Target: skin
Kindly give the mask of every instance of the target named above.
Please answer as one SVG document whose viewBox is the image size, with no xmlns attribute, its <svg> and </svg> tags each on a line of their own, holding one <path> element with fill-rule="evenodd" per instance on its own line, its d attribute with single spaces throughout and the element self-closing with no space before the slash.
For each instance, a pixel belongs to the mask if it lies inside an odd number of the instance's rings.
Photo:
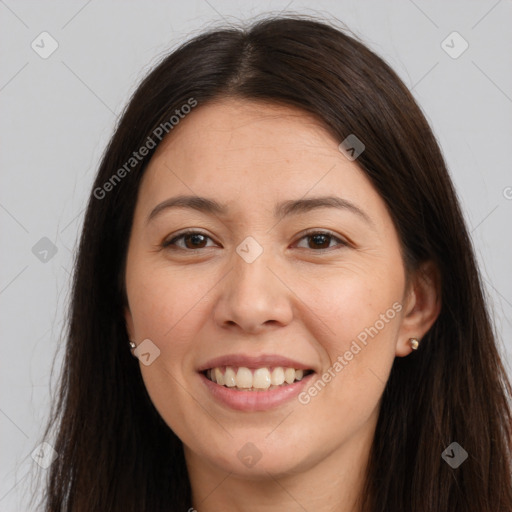
<svg viewBox="0 0 512 512">
<path fill-rule="evenodd" d="M 126 280 L 129 307 L 125 314 L 128 335 L 138 344 L 149 337 L 161 353 L 149 366 L 139 363 L 147 391 L 163 419 L 182 441 L 194 498 L 190 506 L 202 511 L 280 510 L 355 511 L 378 415 L 381 397 L 395 357 L 410 354 L 409 337 L 421 339 L 439 315 L 439 276 L 434 266 L 427 262 L 407 280 L 397 233 L 384 202 L 354 160 L 350 162 L 338 149 L 339 142 L 315 118 L 298 109 L 237 99 L 225 99 L 198 107 L 185 117 L 157 149 L 141 182 L 128 249 Z M 276 409 L 260 412 L 236 411 L 214 402 L 195 369 L 213 357 L 235 353 L 284 355 L 309 365 L 321 378 L 364 329 L 374 325 L 397 302 L 402 309 L 385 325 L 307 405 L 294 399 Z M 370 223 L 348 209 L 322 208 L 277 220 L 273 215 L 274 205 L 280 201 L 333 194 L 352 202 L 368 216 Z M 158 203 L 180 194 L 205 196 L 226 204 L 230 212 L 224 216 L 181 208 L 164 210 L 147 224 L 148 215 Z M 256 239 L 264 252 L 249 264 L 235 250 L 248 235 Z M 250 441 L 262 455 L 252 468 L 242 464 L 236 453 Z M 209 238 L 178 239 L 173 246 L 161 247 L 188 227 L 196 229 Z M 334 235 L 319 241 L 302 233 L 312 229 Z"/>
</svg>

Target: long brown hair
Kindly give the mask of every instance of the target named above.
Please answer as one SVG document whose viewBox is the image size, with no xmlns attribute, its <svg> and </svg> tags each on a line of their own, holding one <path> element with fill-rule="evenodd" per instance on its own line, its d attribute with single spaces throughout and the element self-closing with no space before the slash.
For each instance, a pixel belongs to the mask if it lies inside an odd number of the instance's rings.
<svg viewBox="0 0 512 512">
<path fill-rule="evenodd" d="M 294 106 L 316 115 L 340 142 L 353 133 L 367 146 L 357 162 L 387 205 L 401 241 L 406 269 L 413 270 L 423 261 L 434 260 L 442 277 L 442 311 L 416 352 L 406 358 L 396 358 L 382 398 L 361 506 L 365 512 L 512 512 L 512 456 L 511 385 L 499 354 L 470 238 L 441 151 L 425 118 L 406 86 L 386 63 L 346 31 L 309 17 L 287 16 L 259 20 L 246 29 L 228 27 L 202 33 L 165 57 L 140 84 L 130 101 L 105 152 L 92 189 L 98 191 L 122 168 L 163 122 L 168 124 L 173 113 L 193 97 L 199 106 L 221 97 L 235 97 Z M 67 344 L 59 388 L 44 435 L 60 454 L 48 470 L 44 502 L 45 511 L 185 511 L 191 507 L 191 493 L 181 441 L 163 421 L 147 394 L 137 360 L 130 355 L 123 311 L 125 303 L 124 264 L 140 180 L 156 147 L 152 149 L 105 192 L 90 195 L 76 260 L 66 334 Z M 468 459 L 454 470 L 440 455 L 454 441 L 467 451 Z"/>
</svg>

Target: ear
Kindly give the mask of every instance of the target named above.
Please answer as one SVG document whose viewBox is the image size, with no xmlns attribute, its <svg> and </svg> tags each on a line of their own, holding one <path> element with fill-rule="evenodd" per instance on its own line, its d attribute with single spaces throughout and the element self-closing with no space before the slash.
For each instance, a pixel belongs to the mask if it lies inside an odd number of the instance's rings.
<svg viewBox="0 0 512 512">
<path fill-rule="evenodd" d="M 421 341 L 422 337 L 427 333 L 439 315 L 441 308 L 441 282 L 439 270 L 435 264 L 431 261 L 426 261 L 419 267 L 410 278 L 408 288 L 405 295 L 402 323 L 399 331 L 396 348 L 396 356 L 403 357 L 409 355 L 412 349 L 409 343 L 409 338 L 416 338 Z"/>
<path fill-rule="evenodd" d="M 134 339 L 134 328 L 132 315 L 130 310 L 128 306 L 125 306 L 124 314 L 126 327 L 127 332 L 129 341 Z"/>
</svg>

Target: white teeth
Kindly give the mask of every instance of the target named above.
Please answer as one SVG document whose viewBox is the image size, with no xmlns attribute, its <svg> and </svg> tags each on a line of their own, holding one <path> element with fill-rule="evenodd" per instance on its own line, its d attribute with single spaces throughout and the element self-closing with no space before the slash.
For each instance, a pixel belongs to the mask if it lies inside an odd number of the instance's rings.
<svg viewBox="0 0 512 512">
<path fill-rule="evenodd" d="M 285 381 L 289 384 L 293 383 L 295 379 L 295 370 L 292 368 L 286 368 L 285 372 L 284 373 Z"/>
<path fill-rule="evenodd" d="M 235 378 L 235 373 L 232 367 L 227 367 L 224 376 L 224 384 L 228 387 L 235 387 L 237 384 Z M 218 380 L 217 383 L 219 383 Z"/>
<path fill-rule="evenodd" d="M 278 386 L 284 383 L 285 380 L 284 371 L 282 367 L 277 367 L 272 371 L 271 380 L 271 384 L 274 385 Z"/>
<path fill-rule="evenodd" d="M 244 367 L 239 367 L 238 371 L 236 375 L 236 381 L 237 387 L 242 388 L 251 388 L 253 385 L 253 381 L 252 372 L 248 368 Z"/>
<path fill-rule="evenodd" d="M 224 377 L 220 369 L 221 368 L 215 368 L 214 371 L 214 377 L 216 382 L 221 385 L 224 385 Z"/>
<path fill-rule="evenodd" d="M 264 390 L 273 389 L 277 387 L 299 381 L 304 377 L 304 370 L 300 369 L 296 370 L 292 368 L 274 367 L 271 373 L 269 368 L 265 367 L 252 370 L 246 367 L 237 367 L 218 367 L 207 370 L 206 377 L 220 385 L 243 390 Z"/>
<path fill-rule="evenodd" d="M 271 378 L 269 370 L 266 368 L 260 368 L 255 370 L 253 377 L 252 387 L 260 389 L 268 389 L 271 384 Z"/>
</svg>

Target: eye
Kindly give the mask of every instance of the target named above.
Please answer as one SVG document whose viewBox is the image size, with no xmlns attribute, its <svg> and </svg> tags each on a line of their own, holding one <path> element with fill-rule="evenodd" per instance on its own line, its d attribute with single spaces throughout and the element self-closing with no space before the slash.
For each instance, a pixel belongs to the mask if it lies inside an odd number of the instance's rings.
<svg viewBox="0 0 512 512">
<path fill-rule="evenodd" d="M 192 251 L 212 247 L 205 245 L 208 239 L 212 239 L 207 235 L 198 231 L 188 230 L 162 243 L 162 248 L 171 248 L 174 246 L 179 249 Z M 310 239 L 312 243 L 308 243 L 306 249 L 311 249 L 317 252 L 331 248 L 331 241 L 338 241 L 337 245 L 348 246 L 348 243 L 336 236 L 332 233 L 327 231 L 310 231 L 301 237 L 299 240 Z M 183 241 L 184 246 L 177 243 L 179 241 Z"/>
<path fill-rule="evenodd" d="M 306 239 L 310 239 L 311 243 L 307 243 L 306 249 L 312 249 L 318 252 L 322 250 L 329 249 L 331 241 L 335 241 L 339 242 L 338 245 L 344 246 L 348 246 L 347 242 L 334 235 L 333 233 L 326 231 L 310 231 L 300 238 L 300 240 Z"/>
<path fill-rule="evenodd" d="M 202 232 L 189 230 L 180 234 L 169 240 L 162 243 L 162 248 L 170 248 L 170 246 L 175 246 L 180 249 L 187 250 L 195 250 L 205 248 L 206 239 L 212 239 Z M 177 244 L 176 242 L 183 240 L 185 245 L 184 247 Z"/>
</svg>

